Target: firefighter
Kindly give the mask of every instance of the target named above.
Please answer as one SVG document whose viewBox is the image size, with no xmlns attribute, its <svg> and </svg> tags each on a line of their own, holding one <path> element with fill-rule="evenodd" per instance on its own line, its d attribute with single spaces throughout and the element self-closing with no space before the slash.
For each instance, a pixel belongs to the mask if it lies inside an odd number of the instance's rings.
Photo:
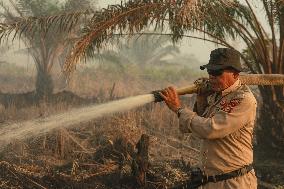
<svg viewBox="0 0 284 189">
<path fill-rule="evenodd" d="M 209 80 L 204 80 L 200 83 L 196 102 L 193 110 L 187 107 L 182 106 L 177 93 L 174 87 L 169 87 L 163 90 L 159 93 L 169 108 L 176 113 L 179 119 L 179 128 L 182 133 L 191 133 L 202 139 L 200 170 L 200 174 L 194 180 L 198 180 L 196 188 L 205 189 L 257 189 L 257 181 L 253 167 L 253 147 L 252 143 L 253 133 L 256 115 L 257 102 L 249 87 L 241 83 L 239 79 L 239 74 L 242 70 L 240 59 L 240 53 L 234 49 L 226 48 L 219 48 L 211 51 L 209 63 L 200 67 L 202 70 L 206 69 L 209 76 Z"/>
</svg>

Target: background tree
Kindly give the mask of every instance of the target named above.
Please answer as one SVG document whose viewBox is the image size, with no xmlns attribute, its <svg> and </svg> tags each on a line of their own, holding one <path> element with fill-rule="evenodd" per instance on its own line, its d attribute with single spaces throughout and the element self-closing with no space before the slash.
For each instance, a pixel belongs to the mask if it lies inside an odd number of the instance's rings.
<svg viewBox="0 0 284 189">
<path fill-rule="evenodd" d="M 56 23 L 53 27 L 47 28 L 40 26 L 33 28 L 33 32 L 26 30 L 20 32 L 19 37 L 24 43 L 27 48 L 27 52 L 31 55 L 35 63 L 37 71 L 36 82 L 36 97 L 39 99 L 43 99 L 50 96 L 52 94 L 54 86 L 51 74 L 52 68 L 55 62 L 60 63 L 60 59 L 66 55 L 67 51 L 77 34 L 79 28 L 76 25 L 77 21 L 74 21 L 75 17 L 74 16 L 73 21 L 69 26 L 72 26 L 72 32 L 68 34 L 56 31 Z M 1 15 L 4 23 L 8 23 L 17 22 L 28 17 L 34 17 L 43 18 L 47 15 L 53 14 L 54 15 L 61 14 L 67 11 L 80 11 L 85 10 L 91 6 L 88 0 L 83 0 L 79 1 L 73 0 L 68 0 L 61 4 L 56 0 L 42 0 L 38 1 L 22 0 L 9 0 L 9 3 L 4 4 L 2 1 L 0 7 L 2 8 Z M 58 25 L 63 24 L 63 22 L 57 23 Z"/>
<path fill-rule="evenodd" d="M 149 26 L 154 28 L 157 31 L 171 31 L 167 34 L 171 35 L 174 43 L 190 32 L 204 33 L 203 39 L 197 36 L 187 36 L 208 41 L 228 47 L 235 48 L 228 42 L 237 38 L 242 40 L 247 46 L 250 59 L 245 54 L 241 55 L 250 73 L 279 74 L 283 74 L 284 24 L 284 0 L 259 0 L 251 1 L 245 0 L 241 2 L 237 0 L 232 1 L 228 0 L 218 0 L 214 1 L 206 0 L 133 0 L 116 5 L 112 5 L 105 9 L 95 12 L 85 27 L 83 33 L 74 46 L 65 63 L 65 71 L 68 73 L 72 72 L 80 59 L 93 53 L 95 49 L 100 49 L 116 35 L 134 34 L 142 31 Z M 258 143 L 279 148 L 283 148 L 284 144 L 284 128 L 282 123 L 284 120 L 283 87 L 266 87 L 258 86 L 263 99 L 263 109 L 260 119 L 261 126 L 263 133 Z M 16 28 L 22 30 L 27 26 L 34 27 L 41 23 L 39 19 L 34 18 L 29 21 L 24 21 L 19 24 L 2 25 L 2 35 L 5 35 Z M 258 17 L 252 3 L 262 4 L 269 28 L 269 32 L 265 30 Z M 71 20 L 65 20 L 67 24 Z"/>
<path fill-rule="evenodd" d="M 101 53 L 96 54 L 98 58 L 103 58 L 103 59 L 117 64 L 122 67 L 126 64 L 149 65 L 154 65 L 152 64 L 161 65 L 168 63 L 167 58 L 172 58 L 169 56 L 174 56 L 180 52 L 178 47 L 172 44 L 170 36 L 145 35 L 134 37 L 129 39 L 121 40 L 116 44 L 114 50 L 105 50 Z"/>
</svg>

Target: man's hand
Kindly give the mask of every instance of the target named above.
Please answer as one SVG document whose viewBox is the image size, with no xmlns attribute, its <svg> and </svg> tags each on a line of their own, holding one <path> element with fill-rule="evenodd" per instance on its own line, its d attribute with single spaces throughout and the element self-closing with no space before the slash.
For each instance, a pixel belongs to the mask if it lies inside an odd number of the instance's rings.
<svg viewBox="0 0 284 189">
<path fill-rule="evenodd" d="M 176 89 L 172 87 L 169 87 L 165 89 L 161 92 L 160 93 L 161 97 L 162 97 L 169 108 L 170 109 L 176 113 L 177 113 L 178 109 L 182 107 L 181 106 L 180 100 L 177 93 Z"/>
</svg>

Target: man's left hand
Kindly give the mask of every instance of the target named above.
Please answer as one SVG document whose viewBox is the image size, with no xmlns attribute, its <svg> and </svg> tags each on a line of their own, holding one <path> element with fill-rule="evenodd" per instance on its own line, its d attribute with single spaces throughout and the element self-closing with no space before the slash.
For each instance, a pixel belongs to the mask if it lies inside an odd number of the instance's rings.
<svg viewBox="0 0 284 189">
<path fill-rule="evenodd" d="M 176 113 L 177 113 L 178 110 L 181 106 L 180 100 L 177 93 L 176 89 L 172 87 L 169 87 L 165 89 L 161 92 L 160 93 L 161 97 L 162 97 L 169 108 L 170 109 Z"/>
</svg>

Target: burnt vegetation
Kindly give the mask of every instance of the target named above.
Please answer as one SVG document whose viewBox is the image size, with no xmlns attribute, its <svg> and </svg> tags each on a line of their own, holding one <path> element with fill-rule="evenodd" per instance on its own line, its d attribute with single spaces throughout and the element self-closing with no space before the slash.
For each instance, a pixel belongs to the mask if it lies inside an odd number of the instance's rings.
<svg viewBox="0 0 284 189">
<path fill-rule="evenodd" d="M 1 87 L 0 96 L 0 126 L 15 122 L 53 115 L 74 108 L 95 103 L 101 103 L 133 95 L 141 94 L 173 84 L 181 86 L 189 83 L 203 75 L 196 71 L 196 60 L 191 57 L 183 55 L 182 59 L 177 43 L 184 38 L 202 40 L 227 47 L 234 48 L 230 41 L 241 40 L 247 45 L 242 54 L 247 73 L 276 74 L 283 74 L 284 30 L 284 5 L 282 0 L 231 1 L 223 0 L 212 1 L 202 0 L 131 0 L 99 10 L 94 5 L 96 1 L 80 0 L 69 0 L 62 4 L 55 0 L 49 1 L 10 0 L 1 2 L 0 42 L 4 46 L 11 41 L 20 41 L 25 45 L 24 54 L 29 54 L 32 58 L 36 72 L 24 72 L 23 67 L 5 62 L 1 55 L 0 68 Z M 152 104 L 126 113 L 112 115 L 67 129 L 61 128 L 45 135 L 30 138 L 23 141 L 13 141 L 7 146 L 1 147 L 0 158 L 0 188 L 162 188 L 171 187 L 189 178 L 188 171 L 197 163 L 199 155 L 199 140 L 190 135 L 185 136 L 178 133 L 176 117 L 161 104 Z M 283 159 L 284 133 L 283 124 L 284 118 L 283 87 L 267 87 L 259 86 L 255 91 L 260 103 L 256 135 L 255 164 L 260 188 L 283 187 L 284 164 Z M 255 2 L 262 5 L 262 12 L 266 17 L 267 31 L 256 13 Z M 184 98 L 184 103 L 192 105 L 194 96 Z M 78 66 L 82 59 L 87 63 L 85 68 Z M 93 65 L 87 62 L 96 60 Z"/>
</svg>

